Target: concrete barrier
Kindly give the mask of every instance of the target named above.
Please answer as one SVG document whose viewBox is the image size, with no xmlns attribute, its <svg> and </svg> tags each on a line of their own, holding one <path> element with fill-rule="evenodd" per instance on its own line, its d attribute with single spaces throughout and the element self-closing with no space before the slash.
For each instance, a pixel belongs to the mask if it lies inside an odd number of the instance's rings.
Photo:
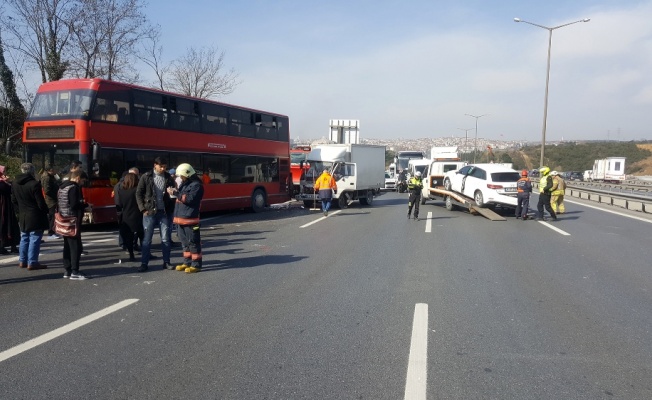
<svg viewBox="0 0 652 400">
<path fill-rule="evenodd" d="M 597 202 L 603 204 L 607 204 L 611 206 L 646 213 L 652 213 L 652 199 L 641 198 L 642 196 L 619 194 L 602 193 L 586 189 L 566 188 L 566 196 Z"/>
</svg>

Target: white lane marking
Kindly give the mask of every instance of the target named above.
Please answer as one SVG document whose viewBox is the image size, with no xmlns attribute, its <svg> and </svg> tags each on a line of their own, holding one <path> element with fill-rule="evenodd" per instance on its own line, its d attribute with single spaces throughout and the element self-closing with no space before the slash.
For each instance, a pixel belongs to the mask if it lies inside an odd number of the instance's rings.
<svg viewBox="0 0 652 400">
<path fill-rule="evenodd" d="M 428 304 L 418 302 L 415 307 L 410 350 L 404 399 L 408 400 L 426 400 L 427 376 L 427 347 L 428 325 Z"/>
<path fill-rule="evenodd" d="M 426 233 L 430 233 L 432 230 L 432 219 L 431 221 L 432 216 L 432 212 L 428 212 L 427 215 L 425 231 Z"/>
<path fill-rule="evenodd" d="M 339 210 L 331 213 L 329 211 L 329 216 L 324 216 L 316 220 L 306 224 L 305 224 L 299 227 L 302 228 L 304 228 L 314 224 L 323 220 L 331 216 L 341 212 L 343 210 Z"/>
<path fill-rule="evenodd" d="M 583 206 L 610 213 L 617 215 L 626 217 L 649 223 L 652 223 L 652 220 L 623 213 L 616 211 L 606 209 L 595 206 L 590 205 L 577 202 L 574 201 L 564 200 L 565 202 Z"/>
<path fill-rule="evenodd" d="M 557 232 L 565 236 L 570 236 L 570 233 L 564 231 L 546 222 L 542 221 L 537 221 L 540 223 Z"/>
<path fill-rule="evenodd" d="M 65 334 L 121 309 L 139 301 L 139 299 L 127 299 L 94 313 L 47 333 L 4 351 L 0 353 L 0 362 L 4 361 L 10 358 L 40 345 Z"/>
</svg>

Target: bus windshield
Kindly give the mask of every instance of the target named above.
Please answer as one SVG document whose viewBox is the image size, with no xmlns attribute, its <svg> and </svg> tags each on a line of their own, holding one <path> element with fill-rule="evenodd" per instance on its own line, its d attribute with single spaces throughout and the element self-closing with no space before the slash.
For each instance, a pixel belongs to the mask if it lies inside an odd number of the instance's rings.
<svg viewBox="0 0 652 400">
<path fill-rule="evenodd" d="M 65 90 L 41 92 L 36 95 L 32 109 L 27 120 L 56 119 L 66 119 L 71 118 L 80 119 L 87 119 L 89 115 L 89 111 L 94 93 L 91 89 L 72 89 L 70 90 Z"/>
<path fill-rule="evenodd" d="M 36 171 L 40 171 L 47 166 L 54 166 L 59 172 L 60 176 L 67 174 L 71 162 L 80 159 L 79 150 L 79 143 L 61 143 L 59 144 L 31 144 L 27 146 L 27 162 L 31 162 L 35 167 Z"/>
<path fill-rule="evenodd" d="M 298 164 L 302 161 L 306 161 L 307 159 L 308 152 L 301 152 L 297 153 L 295 152 L 291 152 L 290 155 L 292 164 Z"/>
</svg>

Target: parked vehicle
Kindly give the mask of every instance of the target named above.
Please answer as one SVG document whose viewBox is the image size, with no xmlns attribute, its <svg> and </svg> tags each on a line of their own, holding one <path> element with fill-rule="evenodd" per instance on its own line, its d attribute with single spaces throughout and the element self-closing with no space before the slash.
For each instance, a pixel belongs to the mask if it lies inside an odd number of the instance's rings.
<svg viewBox="0 0 652 400">
<path fill-rule="evenodd" d="M 300 180 L 302 171 L 309 169 L 309 163 L 307 163 L 307 157 L 312 148 L 308 145 L 303 146 L 296 146 L 290 150 L 291 166 L 292 185 L 293 195 L 299 194 L 300 184 Z"/>
<path fill-rule="evenodd" d="M 396 177 L 387 171 L 385 173 L 385 178 L 384 189 L 387 190 L 395 190 L 396 188 Z"/>
<path fill-rule="evenodd" d="M 591 181 L 617 182 L 622 182 L 625 178 L 625 157 L 607 157 L 609 158 L 595 160 L 592 172 Z"/>
<path fill-rule="evenodd" d="M 520 177 L 520 173 L 510 168 L 495 164 L 471 164 L 463 167 L 456 171 L 450 171 L 445 174 L 444 181 L 445 190 L 457 192 L 467 197 L 473 198 L 478 207 L 482 207 L 498 205 L 502 206 L 515 207 L 517 204 L 517 188 L 516 184 Z"/>
<path fill-rule="evenodd" d="M 434 200 L 441 196 L 437 193 L 433 193 L 430 189 L 444 189 L 444 178 L 446 173 L 450 171 L 455 171 L 463 167 L 466 163 L 460 160 L 456 147 L 433 147 L 431 151 L 432 160 L 429 161 L 429 164 L 424 173 L 422 194 L 421 199 L 421 204 L 426 204 L 426 200 Z"/>
<path fill-rule="evenodd" d="M 584 179 L 583 173 L 579 171 L 572 171 L 568 173 L 568 176 L 567 180 L 572 181 L 583 181 Z"/>
<path fill-rule="evenodd" d="M 302 200 L 306 206 L 312 206 L 315 201 L 319 201 L 319 195 L 314 190 L 314 182 L 320 176 L 324 169 L 328 169 L 336 181 L 338 188 L 337 193 L 333 193 L 333 202 L 342 209 L 348 207 L 349 201 L 359 200 L 362 205 L 370 205 L 373 201 L 374 195 L 380 192 L 381 187 L 384 187 L 385 178 L 384 174 L 385 166 L 385 147 L 381 146 L 354 144 L 329 144 L 314 147 L 308 156 L 309 169 L 304 172 L 301 179 L 301 192 L 296 196 L 296 200 Z"/>
</svg>

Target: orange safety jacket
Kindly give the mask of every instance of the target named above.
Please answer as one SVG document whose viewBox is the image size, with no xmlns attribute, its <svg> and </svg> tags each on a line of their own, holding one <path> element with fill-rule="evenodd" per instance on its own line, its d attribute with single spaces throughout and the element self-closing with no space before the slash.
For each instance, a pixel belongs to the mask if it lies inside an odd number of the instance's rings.
<svg viewBox="0 0 652 400">
<path fill-rule="evenodd" d="M 331 175 L 326 172 L 323 172 L 317 179 L 314 186 L 315 190 L 322 190 L 331 189 L 335 190 L 337 189 L 337 185 L 334 179 Z"/>
</svg>

